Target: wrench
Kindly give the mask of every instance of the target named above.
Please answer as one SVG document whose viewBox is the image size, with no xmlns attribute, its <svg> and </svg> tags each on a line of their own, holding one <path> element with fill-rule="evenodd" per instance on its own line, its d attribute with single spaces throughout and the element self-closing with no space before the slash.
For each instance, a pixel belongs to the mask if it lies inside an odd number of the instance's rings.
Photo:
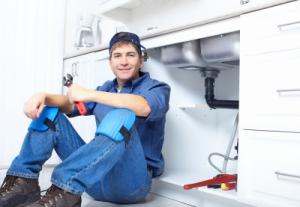
<svg viewBox="0 0 300 207">
<path fill-rule="evenodd" d="M 75 101 L 75 104 L 80 114 L 81 115 L 85 115 L 87 112 L 87 110 L 83 102 L 81 102 Z M 67 87 L 71 86 L 73 82 L 73 77 L 72 75 L 68 73 L 67 75 L 63 77 L 63 85 Z"/>
</svg>

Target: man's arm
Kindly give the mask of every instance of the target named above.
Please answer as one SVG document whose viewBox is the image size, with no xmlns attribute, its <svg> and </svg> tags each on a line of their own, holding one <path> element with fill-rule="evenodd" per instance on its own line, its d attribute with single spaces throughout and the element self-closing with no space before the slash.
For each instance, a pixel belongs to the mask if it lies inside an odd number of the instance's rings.
<svg viewBox="0 0 300 207">
<path fill-rule="evenodd" d="M 146 117 L 150 114 L 151 110 L 149 105 L 145 98 L 141 96 L 130 94 L 113 93 L 98 91 L 93 91 L 91 94 L 92 99 L 96 102 L 97 102 L 119 108 L 126 108 L 132 110 L 138 116 Z"/>
<path fill-rule="evenodd" d="M 27 100 L 24 105 L 23 110 L 25 114 L 28 118 L 34 119 L 38 118 L 43 109 L 45 105 L 51 106 L 55 106 L 59 107 L 62 112 L 67 113 L 71 113 L 74 107 L 74 104 L 70 102 L 70 101 L 67 96 L 59 95 L 44 93 L 36 93 Z"/>
<path fill-rule="evenodd" d="M 137 95 L 130 94 L 112 93 L 100 91 L 97 91 L 84 88 L 76 84 L 74 84 L 68 89 L 70 90 L 68 94 L 74 101 L 81 101 L 86 102 L 90 101 L 100 103 L 114 107 L 119 108 L 126 108 L 132 110 L 138 116 L 146 117 L 150 114 L 151 110 L 151 109 L 148 103 L 144 97 Z"/>
<path fill-rule="evenodd" d="M 51 106 L 55 106 L 59 107 L 61 111 L 67 114 L 71 113 L 73 111 L 74 107 L 74 103 L 71 103 L 68 97 L 69 96 L 62 95 L 50 94 L 46 94 L 45 105 Z"/>
</svg>

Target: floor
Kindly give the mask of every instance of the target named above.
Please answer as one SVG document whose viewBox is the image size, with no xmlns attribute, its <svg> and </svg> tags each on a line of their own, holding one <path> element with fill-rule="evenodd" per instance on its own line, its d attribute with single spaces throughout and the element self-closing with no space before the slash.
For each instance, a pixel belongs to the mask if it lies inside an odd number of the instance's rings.
<svg viewBox="0 0 300 207">
<path fill-rule="evenodd" d="M 83 195 L 83 198 L 82 207 L 116 207 L 120 206 L 125 207 L 152 207 L 156 206 L 163 207 L 188 207 L 191 205 L 187 205 L 183 203 L 173 200 L 151 193 L 146 197 L 146 202 L 141 204 L 127 205 L 119 205 L 105 202 L 101 202 L 95 201 L 86 194 Z M 40 176 L 39 182 L 42 189 L 43 190 L 47 189 L 50 185 L 49 179 L 52 171 L 52 168 L 44 168 Z M 0 184 L 1 184 L 5 175 L 6 170 L 1 168 L 0 173 Z"/>
<path fill-rule="evenodd" d="M 103 202 L 99 202 L 88 199 L 84 199 L 83 202 L 82 207 L 115 207 L 119 206 L 126 207 L 153 207 L 157 206 L 162 207 L 188 207 L 188 205 L 166 198 L 155 195 L 151 193 L 150 193 L 145 203 L 141 204 L 127 205 L 119 205 L 108 203 Z"/>
</svg>

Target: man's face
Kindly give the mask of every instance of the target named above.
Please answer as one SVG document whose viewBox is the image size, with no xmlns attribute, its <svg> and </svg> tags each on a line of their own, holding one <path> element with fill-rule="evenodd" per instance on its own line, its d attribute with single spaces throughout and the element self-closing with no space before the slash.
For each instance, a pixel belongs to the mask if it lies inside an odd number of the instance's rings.
<svg viewBox="0 0 300 207">
<path fill-rule="evenodd" d="M 142 65 L 143 62 L 135 48 L 132 44 L 128 43 L 123 43 L 119 45 L 116 46 L 118 47 L 113 48 L 110 60 L 110 63 L 112 70 L 116 77 L 118 82 L 119 86 L 123 86 L 126 81 L 135 79 L 139 77 L 139 70 Z"/>
</svg>

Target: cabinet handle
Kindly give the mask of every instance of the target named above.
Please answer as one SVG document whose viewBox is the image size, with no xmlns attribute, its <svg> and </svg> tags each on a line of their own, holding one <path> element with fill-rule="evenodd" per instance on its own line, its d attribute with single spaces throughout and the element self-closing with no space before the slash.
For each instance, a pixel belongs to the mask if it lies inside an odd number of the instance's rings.
<svg viewBox="0 0 300 207">
<path fill-rule="evenodd" d="M 71 75 L 74 77 L 78 76 L 78 71 L 77 70 L 78 66 L 78 62 L 74 62 L 76 63 L 72 63 L 72 68 Z"/>
<path fill-rule="evenodd" d="M 240 0 L 240 5 L 243 5 L 249 3 L 250 0 Z"/>
<path fill-rule="evenodd" d="M 299 95 L 300 91 L 300 89 L 277 89 L 276 92 L 280 95 L 294 95 L 292 96 L 298 95 L 299 97 L 300 93 Z"/>
<path fill-rule="evenodd" d="M 300 175 L 291 174 L 287 173 L 283 173 L 279 171 L 275 171 L 275 174 L 278 176 L 284 176 L 294 178 L 300 179 Z"/>
<path fill-rule="evenodd" d="M 277 26 L 280 31 L 283 32 L 293 30 L 300 29 L 300 21 L 296 21 L 294 22 L 283 24 L 281 24 Z"/>
</svg>

